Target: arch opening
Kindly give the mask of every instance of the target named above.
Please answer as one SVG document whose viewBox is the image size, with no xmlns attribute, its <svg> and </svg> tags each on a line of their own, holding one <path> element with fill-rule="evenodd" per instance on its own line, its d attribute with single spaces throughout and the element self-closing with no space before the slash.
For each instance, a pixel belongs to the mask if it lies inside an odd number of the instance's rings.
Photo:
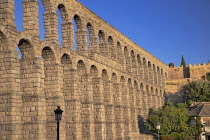
<svg viewBox="0 0 210 140">
<path fill-rule="evenodd" d="M 90 50 L 91 50 L 91 47 L 94 34 L 94 30 L 92 24 L 88 23 L 86 27 L 87 37 L 87 49 Z"/>
<path fill-rule="evenodd" d="M 63 36 L 65 29 L 66 28 L 62 25 L 66 22 L 67 16 L 67 14 L 65 6 L 63 4 L 59 4 L 56 10 L 56 12 L 58 15 L 58 40 L 61 48 L 63 45 L 63 40 L 64 34 Z"/>
<path fill-rule="evenodd" d="M 2 31 L 0 31 L 0 51 L 7 49 L 5 46 L 6 46 L 6 37 Z"/>
<path fill-rule="evenodd" d="M 77 15 L 75 15 L 72 20 L 73 25 L 74 29 L 74 51 L 77 51 L 80 39 L 79 40 L 80 34 L 79 36 L 79 31 L 81 28 L 81 18 Z"/>
<path fill-rule="evenodd" d="M 98 77 L 98 70 L 96 66 L 94 65 L 92 65 L 90 69 L 90 73 L 92 77 Z"/>
<path fill-rule="evenodd" d="M 146 68 L 146 60 L 147 59 L 143 58 L 143 64 Z"/>
<path fill-rule="evenodd" d="M 117 42 L 116 53 L 117 57 L 119 62 L 122 63 L 123 61 L 122 56 L 121 58 L 122 54 L 122 47 L 120 42 L 119 41 Z"/>
<path fill-rule="evenodd" d="M 61 12 L 59 8 L 57 8 L 56 12 L 58 15 L 58 41 L 60 45 L 61 48 L 62 46 L 62 26 L 63 20 L 61 14 Z M 58 7 L 59 7 L 59 6 L 58 5 Z"/>
<path fill-rule="evenodd" d="M 24 38 L 20 40 L 17 47 L 16 46 L 16 51 L 20 53 L 18 55 L 20 59 L 32 58 L 34 55 L 33 48 L 31 44 L 27 39 Z"/>
<path fill-rule="evenodd" d="M 105 42 L 105 35 L 103 31 L 101 29 L 98 34 L 98 44 L 106 43 Z"/>
<path fill-rule="evenodd" d="M 61 64 L 72 64 L 72 62 L 69 55 L 64 53 L 61 59 Z"/>
<path fill-rule="evenodd" d="M 41 57 L 46 61 L 44 62 L 49 61 L 50 64 L 50 61 L 55 61 L 55 58 L 54 53 L 52 49 L 49 47 L 47 46 L 43 48 L 42 52 L 42 56 Z"/>
<path fill-rule="evenodd" d="M 14 12 L 15 16 L 15 17 L 19 17 L 20 18 L 15 18 L 15 25 L 17 25 L 19 26 L 16 26 L 16 30 L 21 31 L 22 33 L 23 29 L 23 20 L 22 11 L 23 7 L 22 6 L 22 1 L 24 0 L 15 0 L 15 14 Z"/>
</svg>

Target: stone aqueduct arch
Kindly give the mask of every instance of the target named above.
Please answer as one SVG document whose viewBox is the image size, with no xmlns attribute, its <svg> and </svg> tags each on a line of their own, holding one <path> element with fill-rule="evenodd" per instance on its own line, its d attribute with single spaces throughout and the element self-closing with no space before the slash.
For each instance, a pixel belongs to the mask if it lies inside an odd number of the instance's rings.
<svg viewBox="0 0 210 140">
<path fill-rule="evenodd" d="M 64 111 L 61 126 L 60 135 L 62 140 L 66 139 L 85 140 L 130 139 L 150 139 L 149 137 L 140 135 L 139 132 L 138 115 L 146 119 L 150 108 L 156 109 L 162 106 L 164 102 L 165 81 L 167 77 L 168 70 L 166 65 L 153 56 L 119 32 L 76 0 L 42 0 L 45 10 L 44 16 L 45 36 L 45 41 L 41 40 L 39 36 L 38 2 L 34 0 L 23 0 L 24 21 L 23 26 L 23 32 L 16 30 L 14 22 L 14 0 L 5 0 L 0 3 L 0 8 L 6 9 L 0 12 L 0 70 L 1 74 L 0 89 L 0 134 L 2 139 L 9 139 L 14 140 L 23 139 L 40 139 L 45 140 L 55 138 L 56 126 L 53 111 L 59 105 Z M 56 12 L 57 7 L 59 9 L 63 20 L 62 25 L 62 48 L 58 42 L 58 16 Z M 74 27 L 71 19 L 74 19 L 77 25 L 76 40 L 77 50 L 74 50 Z M 20 49 L 22 58 L 18 58 L 17 46 Z"/>
</svg>

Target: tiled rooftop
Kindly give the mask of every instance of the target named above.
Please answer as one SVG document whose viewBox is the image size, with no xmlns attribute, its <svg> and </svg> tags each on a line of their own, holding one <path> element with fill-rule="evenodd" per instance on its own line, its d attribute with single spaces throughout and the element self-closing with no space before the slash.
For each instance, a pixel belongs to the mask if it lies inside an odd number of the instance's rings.
<svg viewBox="0 0 210 140">
<path fill-rule="evenodd" d="M 191 116 L 210 116 L 210 102 L 194 102 L 190 107 L 190 112 L 189 112 Z"/>
</svg>

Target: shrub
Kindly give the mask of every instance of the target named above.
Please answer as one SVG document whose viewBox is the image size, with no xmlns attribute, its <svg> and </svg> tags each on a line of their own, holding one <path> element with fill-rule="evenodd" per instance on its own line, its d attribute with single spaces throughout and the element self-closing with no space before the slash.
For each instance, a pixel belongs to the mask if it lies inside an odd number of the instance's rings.
<svg viewBox="0 0 210 140">
<path fill-rule="evenodd" d="M 169 135 L 161 135 L 160 138 L 162 140 L 174 140 L 173 136 Z"/>
<path fill-rule="evenodd" d="M 195 140 L 189 136 L 183 136 L 182 140 Z"/>
<path fill-rule="evenodd" d="M 172 132 L 171 135 L 172 136 L 174 140 L 181 140 L 181 134 L 180 133 Z"/>
<path fill-rule="evenodd" d="M 210 81 L 210 72 L 206 74 L 207 80 Z"/>
</svg>

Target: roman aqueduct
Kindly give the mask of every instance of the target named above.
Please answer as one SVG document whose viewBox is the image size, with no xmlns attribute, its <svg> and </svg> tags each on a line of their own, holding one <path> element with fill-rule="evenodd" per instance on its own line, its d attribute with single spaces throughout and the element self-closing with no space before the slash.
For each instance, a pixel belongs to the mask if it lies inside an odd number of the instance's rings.
<svg viewBox="0 0 210 140">
<path fill-rule="evenodd" d="M 60 105 L 63 112 L 60 129 L 60 138 L 63 140 L 104 140 L 127 139 L 151 139 L 151 137 L 140 134 L 142 124 L 139 120 L 146 120 L 150 108 L 156 109 L 162 106 L 164 102 L 165 83 L 168 73 L 168 67 L 162 62 L 125 36 L 88 9 L 79 2 L 75 0 L 41 0 L 45 10 L 44 15 L 44 25 L 45 33 L 44 40 L 40 39 L 39 18 L 39 3 L 35 0 L 25 0 L 22 2 L 23 6 L 23 32 L 16 30 L 14 10 L 14 0 L 1 0 L 0 3 L 0 96 L 0 131 L 1 139 L 6 140 L 40 140 L 55 139 L 56 135 L 56 122 L 54 118 L 54 110 Z M 58 22 L 57 8 L 60 11 L 62 19 L 62 44 L 59 43 Z M 21 54 L 17 50 L 17 46 Z"/>
</svg>

